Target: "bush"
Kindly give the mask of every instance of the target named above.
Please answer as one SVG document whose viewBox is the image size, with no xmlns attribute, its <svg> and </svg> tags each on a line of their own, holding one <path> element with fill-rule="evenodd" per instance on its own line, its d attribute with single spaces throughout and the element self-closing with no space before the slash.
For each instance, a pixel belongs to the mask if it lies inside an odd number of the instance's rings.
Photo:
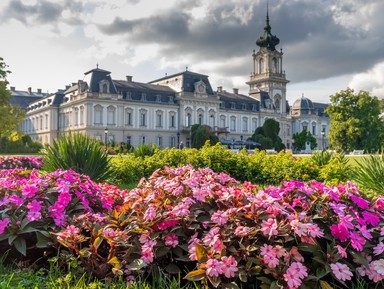
<svg viewBox="0 0 384 289">
<path fill-rule="evenodd" d="M 360 160 L 355 161 L 357 164 L 353 171 L 352 178 L 359 186 L 363 190 L 371 194 L 384 194 L 384 154 L 379 155 L 374 155 L 366 156 Z"/>
<path fill-rule="evenodd" d="M 43 254 L 37 248 L 48 248 L 52 246 L 54 239 L 51 234 L 59 231 L 68 225 L 75 216 L 91 216 L 100 222 L 106 211 L 122 204 L 126 191 L 120 191 L 116 187 L 105 184 L 95 184 L 87 177 L 70 170 L 66 171 L 60 170 L 40 176 L 36 170 L 12 169 L 14 170 L 0 170 L 0 211 L 1 215 L 0 226 L 0 248 L 4 252 L 12 245 L 22 256 L 28 256 L 29 260 L 35 261 L 42 257 L 35 254 Z"/>
<path fill-rule="evenodd" d="M 81 174 L 85 174 L 95 181 L 99 181 L 106 180 L 112 173 L 108 158 L 108 154 L 102 148 L 98 141 L 83 134 L 69 132 L 68 134 L 60 139 L 55 139 L 53 145 L 54 146 L 46 145 L 44 152 L 45 157 L 44 162 L 44 169 L 49 172 L 52 172 L 58 169 L 62 169 L 67 170 L 71 169 Z"/>
<path fill-rule="evenodd" d="M 365 199 L 351 182 L 333 188 L 314 181 L 309 182 L 289 181 L 278 187 L 270 187 L 260 190 L 250 183 L 238 184 L 236 180 L 223 173 L 217 174 L 210 169 L 193 169 L 191 165 L 179 168 L 158 170 L 148 180 L 144 180 L 124 198 L 124 206 L 117 207 L 101 223 L 93 218 L 75 217 L 72 224 L 57 234 L 59 242 L 82 261 L 96 276 L 124 276 L 130 279 L 160 267 L 170 274 L 178 274 L 186 269 L 191 271 L 184 278 L 223 288 L 299 288 L 332 288 L 330 284 L 349 287 L 352 282 L 362 278 L 371 286 L 384 287 L 384 246 L 382 242 L 383 228 L 381 220 L 384 213 L 384 198 Z"/>
</svg>

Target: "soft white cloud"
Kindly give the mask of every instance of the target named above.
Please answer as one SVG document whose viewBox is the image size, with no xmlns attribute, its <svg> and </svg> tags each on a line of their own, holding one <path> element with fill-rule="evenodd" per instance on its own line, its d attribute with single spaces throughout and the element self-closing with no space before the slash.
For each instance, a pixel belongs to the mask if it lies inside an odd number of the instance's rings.
<svg viewBox="0 0 384 289">
<path fill-rule="evenodd" d="M 384 61 L 376 65 L 371 69 L 365 72 L 354 75 L 352 79 L 349 83 L 350 87 L 358 91 L 363 90 L 370 92 L 372 96 L 376 96 L 379 98 L 384 98 Z"/>
</svg>

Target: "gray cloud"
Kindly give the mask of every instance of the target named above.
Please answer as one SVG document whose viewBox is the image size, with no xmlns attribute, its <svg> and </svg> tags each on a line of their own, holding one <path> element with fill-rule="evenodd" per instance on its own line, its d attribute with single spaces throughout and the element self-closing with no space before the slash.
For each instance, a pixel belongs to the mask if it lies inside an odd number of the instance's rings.
<svg viewBox="0 0 384 289">
<path fill-rule="evenodd" d="M 281 40 L 278 48 L 282 47 L 285 54 L 284 63 L 289 79 L 296 82 L 315 80 L 355 72 L 364 71 L 383 58 L 382 48 L 384 44 L 380 30 L 384 25 L 384 18 L 378 14 L 384 10 L 384 2 L 356 0 L 344 1 L 327 0 L 323 1 L 291 1 L 277 0 L 270 2 L 270 9 L 269 13 L 272 27 L 272 33 L 277 35 Z M 123 34 L 127 36 L 131 45 L 146 43 L 160 43 L 162 56 L 171 59 L 182 54 L 186 58 L 190 59 L 190 63 L 208 60 L 220 61 L 233 57 L 244 57 L 243 63 L 250 62 L 252 49 L 259 49 L 255 44 L 256 39 L 262 35 L 265 24 L 265 3 L 256 2 L 251 6 L 245 4 L 217 2 L 216 6 L 211 6 L 205 18 L 196 20 L 189 10 L 199 5 L 201 1 L 194 1 L 189 6 L 185 6 L 182 13 L 179 6 L 142 19 L 128 20 L 117 18 L 109 25 L 99 26 L 102 32 L 108 34 Z M 233 66 L 228 65 L 219 71 L 229 76 L 235 73 L 248 75 L 250 68 L 250 64 L 241 68 L 237 62 Z M 371 4 L 368 19 L 362 19 L 360 7 L 366 7 Z M 353 24 L 353 17 L 361 18 L 360 21 L 369 20 L 369 25 L 367 23 Z M 187 1 L 183 1 L 181 5 L 186 5 Z"/>
</svg>

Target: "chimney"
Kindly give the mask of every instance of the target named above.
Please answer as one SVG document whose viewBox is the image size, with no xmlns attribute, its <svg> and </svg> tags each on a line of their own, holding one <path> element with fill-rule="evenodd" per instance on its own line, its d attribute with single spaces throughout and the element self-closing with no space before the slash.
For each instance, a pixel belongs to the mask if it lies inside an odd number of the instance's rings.
<svg viewBox="0 0 384 289">
<path fill-rule="evenodd" d="M 15 87 L 13 86 L 11 86 L 10 89 L 11 91 L 15 91 Z"/>
<path fill-rule="evenodd" d="M 238 88 L 233 88 L 233 92 L 234 94 L 238 94 L 239 90 Z"/>
<path fill-rule="evenodd" d="M 38 94 L 41 94 L 42 93 L 42 89 L 40 88 L 38 88 L 37 91 Z"/>
<path fill-rule="evenodd" d="M 65 88 L 65 90 L 68 90 L 71 86 L 70 85 L 66 85 Z"/>
<path fill-rule="evenodd" d="M 217 92 L 222 92 L 222 86 L 218 86 L 217 88 Z"/>
<path fill-rule="evenodd" d="M 128 75 L 127 74 L 126 79 L 128 82 L 132 82 L 132 76 Z"/>
<path fill-rule="evenodd" d="M 32 88 L 30 87 L 28 87 L 28 94 L 31 95 L 32 93 Z"/>
</svg>

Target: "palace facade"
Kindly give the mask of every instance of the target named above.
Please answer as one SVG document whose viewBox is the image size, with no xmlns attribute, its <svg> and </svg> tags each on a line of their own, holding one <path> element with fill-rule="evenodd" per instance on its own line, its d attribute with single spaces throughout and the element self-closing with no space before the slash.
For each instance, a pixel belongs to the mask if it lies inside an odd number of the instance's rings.
<svg viewBox="0 0 384 289">
<path fill-rule="evenodd" d="M 242 141 L 252 136 L 258 126 L 262 126 L 266 119 L 272 118 L 280 122 L 280 136 L 287 149 L 292 149 L 292 134 L 307 129 L 317 138 L 318 148 L 327 147 L 327 136 L 329 129 L 329 118 L 324 112 L 326 104 L 313 103 L 309 98 L 301 97 L 290 107 L 286 98 L 286 86 L 288 82 L 283 67 L 283 52 L 275 49 L 280 40 L 271 31 L 268 14 L 264 33 L 256 42 L 259 49 L 253 52 L 251 60 L 252 72 L 248 81 L 249 91 L 248 95 L 240 94 L 238 88 L 227 91 L 220 86 L 213 88 L 207 75 L 188 70 L 145 83 L 134 81 L 132 75 L 123 80 L 113 79 L 111 72 L 97 67 L 86 72 L 83 80 L 79 80 L 53 94 L 34 93 L 30 90 L 26 93 L 11 88 L 12 102 L 21 106 L 26 110 L 27 116 L 20 126 L 21 130 L 42 143 L 49 143 L 70 131 L 81 132 L 102 141 L 118 143 L 127 143 L 135 147 L 146 142 L 156 144 L 161 148 L 176 147 L 182 142 L 188 147 L 190 143 L 190 129 L 193 124 L 202 124 L 209 125 L 219 138 L 228 141 Z"/>
</svg>

